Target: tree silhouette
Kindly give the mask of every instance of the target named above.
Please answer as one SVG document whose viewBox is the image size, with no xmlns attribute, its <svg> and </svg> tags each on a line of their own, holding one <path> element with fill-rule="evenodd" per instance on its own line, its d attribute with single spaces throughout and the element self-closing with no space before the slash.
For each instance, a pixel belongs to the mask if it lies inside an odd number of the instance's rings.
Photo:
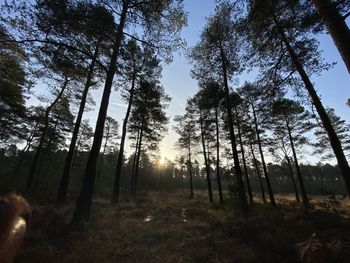
<svg viewBox="0 0 350 263">
<path fill-rule="evenodd" d="M 189 175 L 190 183 L 190 196 L 191 200 L 194 196 L 193 189 L 193 182 L 192 161 L 192 157 L 194 149 L 199 141 L 198 135 L 196 133 L 197 127 L 196 112 L 195 105 L 193 100 L 189 99 L 187 102 L 184 115 L 175 117 L 174 120 L 177 124 L 174 130 L 179 134 L 178 142 L 177 142 L 180 149 L 184 149 L 188 152 L 187 157 L 188 162 L 187 165 Z M 182 167 L 185 163 L 184 158 L 182 158 L 180 164 Z"/>
<path fill-rule="evenodd" d="M 280 121 L 284 122 L 287 132 L 289 140 L 293 155 L 295 167 L 297 172 L 298 179 L 303 199 L 304 208 L 307 210 L 311 208 L 310 207 L 309 200 L 305 189 L 303 177 L 300 170 L 299 164 L 295 147 L 295 142 L 296 140 L 292 133 L 296 130 L 302 128 L 304 133 L 307 127 L 305 121 L 307 118 L 307 114 L 304 113 L 304 108 L 298 103 L 294 101 L 287 99 L 280 99 L 273 104 L 272 111 L 273 115 L 281 117 L 281 120 L 275 119 L 275 121 Z"/>
<path fill-rule="evenodd" d="M 160 76 L 161 68 L 159 64 L 159 61 L 154 54 L 154 51 L 145 45 L 142 49 L 134 39 L 125 44 L 122 54 L 122 63 L 119 68 L 121 72 L 119 76 L 121 82 L 131 82 L 131 88 L 122 91 L 122 97 L 128 104 L 126 113 L 123 122 L 121 139 L 117 162 L 113 192 L 112 201 L 117 203 L 119 199 L 120 183 L 120 179 L 124 155 L 124 148 L 127 130 L 127 126 L 133 103 L 135 88 L 140 79 L 147 79 L 151 80 Z"/>
<path fill-rule="evenodd" d="M 268 66 L 272 64 L 277 71 L 287 73 L 287 78 L 296 71 L 305 87 L 329 137 L 330 142 L 338 162 L 339 167 L 342 172 L 348 193 L 350 193 L 350 168 L 343 151 L 341 143 L 336 133 L 329 117 L 310 79 L 309 74 L 316 73 L 327 67 L 322 62 L 319 56 L 316 41 L 305 30 L 302 22 L 304 17 L 303 13 L 310 11 L 301 4 L 296 1 L 289 5 L 289 1 L 251 1 L 249 4 L 249 12 L 247 17 L 244 21 L 245 27 L 242 32 L 245 32 L 256 54 L 259 61 L 264 61 L 264 64 Z"/>
<path fill-rule="evenodd" d="M 166 125 L 168 122 L 168 117 L 166 116 L 165 109 L 170 99 L 164 92 L 164 88 L 155 82 L 141 81 L 139 86 L 135 92 L 134 104 L 130 120 L 130 132 L 133 134 L 137 134 L 136 145 L 135 143 L 134 170 L 132 176 L 131 193 L 133 197 L 136 197 L 136 193 L 139 174 L 140 163 L 140 159 L 142 151 L 147 148 L 153 150 L 157 148 L 157 145 L 166 131 Z"/>
<path fill-rule="evenodd" d="M 243 176 L 239 161 L 239 158 L 236 143 L 236 137 L 233 125 L 233 118 L 231 109 L 229 81 L 236 74 L 240 72 L 240 66 L 237 55 L 238 53 L 238 47 L 237 38 L 233 33 L 233 23 L 230 14 L 230 9 L 228 5 L 224 4 L 217 9 L 215 15 L 209 18 L 207 24 L 202 33 L 200 41 L 192 50 L 188 57 L 193 61 L 194 67 L 192 74 L 195 78 L 202 82 L 203 77 L 215 75 L 215 79 L 219 79 L 223 85 L 226 99 L 225 100 L 228 122 L 231 146 L 234 161 L 235 173 L 237 179 L 239 195 L 242 211 L 247 211 L 247 203 L 243 180 Z"/>
</svg>

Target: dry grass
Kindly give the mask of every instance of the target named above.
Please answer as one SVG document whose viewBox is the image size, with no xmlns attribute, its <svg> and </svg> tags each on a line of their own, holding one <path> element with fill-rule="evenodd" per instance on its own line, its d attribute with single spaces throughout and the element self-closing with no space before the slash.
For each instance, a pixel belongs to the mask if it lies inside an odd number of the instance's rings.
<svg viewBox="0 0 350 263">
<path fill-rule="evenodd" d="M 59 209 L 48 207 L 35 207 L 31 228 L 16 262 L 58 262 L 62 263 L 71 262 L 233 262 L 313 262 L 343 262 L 341 253 L 345 250 L 346 239 L 350 232 L 348 220 L 349 212 L 349 200 L 340 200 L 335 204 L 336 210 L 332 212 L 333 202 L 325 199 L 314 199 L 312 203 L 315 208 L 311 213 L 307 214 L 289 198 L 278 197 L 279 210 L 274 210 L 267 204 L 256 203 L 251 209 L 249 217 L 245 219 L 235 208 L 234 202 L 228 202 L 223 206 L 208 203 L 205 192 L 199 193 L 192 201 L 182 194 L 176 194 L 149 192 L 134 202 L 122 202 L 117 205 L 110 204 L 109 199 L 95 198 L 90 221 L 80 229 L 71 230 L 67 225 L 72 210 L 71 206 Z M 335 253 L 338 261 L 309 261 L 312 242 L 321 244 L 315 251 L 327 248 L 330 252 L 323 259 L 335 260 Z M 338 241 L 338 252 L 333 252 L 327 246 L 334 241 Z M 317 253 L 311 256 L 312 260 L 317 258 Z M 318 240 L 310 240 L 311 237 Z"/>
</svg>

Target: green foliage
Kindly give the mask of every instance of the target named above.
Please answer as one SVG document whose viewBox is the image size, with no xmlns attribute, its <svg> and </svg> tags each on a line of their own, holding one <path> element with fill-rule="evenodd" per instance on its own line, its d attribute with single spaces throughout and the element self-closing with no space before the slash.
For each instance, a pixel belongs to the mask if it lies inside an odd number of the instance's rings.
<svg viewBox="0 0 350 263">
<path fill-rule="evenodd" d="M 291 149 L 291 144 L 288 132 L 288 128 L 291 133 L 294 146 L 300 149 L 310 143 L 306 135 L 314 126 L 311 121 L 311 114 L 302 107 L 299 102 L 295 101 L 285 98 L 281 98 L 274 103 L 271 110 L 272 118 L 270 122 L 271 127 L 273 131 L 273 135 L 271 139 L 276 142 L 269 149 L 272 154 L 276 157 L 282 160 L 282 162 L 285 162 L 287 157 L 289 158 Z M 278 154 L 279 151 L 282 154 Z"/>
<path fill-rule="evenodd" d="M 217 9 L 215 14 L 209 18 L 207 24 L 201 34 L 200 40 L 189 52 L 188 57 L 193 66 L 191 73 L 194 78 L 198 80 L 200 86 L 205 87 L 208 82 L 215 82 L 222 83 L 223 79 L 223 67 L 222 63 L 225 63 L 228 79 L 231 81 L 234 75 L 242 71 L 241 64 L 238 55 L 239 51 L 238 50 L 239 47 L 237 35 L 235 33 L 235 29 L 234 22 L 231 16 L 230 10 L 227 6 L 223 6 Z"/>
<path fill-rule="evenodd" d="M 22 49 L 16 43 L 5 43 L 1 42 L 0 45 L 0 124 L 1 128 L 0 133 L 0 142 L 15 137 L 22 137 L 21 128 L 21 122 L 25 117 L 25 98 L 24 91 L 26 83 L 26 74 L 24 66 L 25 55 Z M 0 41 L 5 41 L 9 39 L 9 35 L 4 28 L 0 27 Z"/>
<path fill-rule="evenodd" d="M 135 134 L 139 129 L 143 129 L 145 141 L 149 148 L 154 150 L 166 131 L 167 129 L 165 125 L 168 123 L 168 118 L 166 115 L 165 110 L 168 105 L 170 101 L 170 97 L 166 94 L 163 87 L 159 85 L 156 81 L 151 82 L 145 81 L 141 81 L 139 87 L 135 91 L 135 97 L 133 103 L 134 104 L 130 120 L 130 128 L 131 134 Z"/>
<path fill-rule="evenodd" d="M 83 40 L 86 41 L 100 41 L 98 42 L 106 41 L 113 33 L 115 29 L 114 18 L 111 12 L 107 10 L 104 6 L 99 3 L 95 3 L 88 1 L 73 1 L 69 0 L 59 1 L 37 0 L 35 6 L 35 14 L 34 12 L 37 27 L 42 32 L 53 36 L 64 37 L 68 40 L 74 40 L 73 36 L 79 41 Z"/>
<path fill-rule="evenodd" d="M 185 155 L 187 155 L 187 151 L 194 151 L 196 146 L 199 142 L 199 138 L 196 132 L 198 128 L 197 118 L 195 105 L 193 100 L 187 100 L 187 106 L 186 104 L 185 114 L 181 116 L 175 116 L 174 121 L 178 124 L 175 126 L 175 130 L 179 136 L 178 142 L 178 146 L 180 150 L 184 150 L 186 151 Z"/>
</svg>

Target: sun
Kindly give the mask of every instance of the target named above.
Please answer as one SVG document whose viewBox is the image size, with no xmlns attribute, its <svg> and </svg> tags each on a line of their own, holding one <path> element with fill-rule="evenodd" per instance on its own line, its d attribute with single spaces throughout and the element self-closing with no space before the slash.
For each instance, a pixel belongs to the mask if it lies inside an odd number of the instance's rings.
<svg viewBox="0 0 350 263">
<path fill-rule="evenodd" d="M 160 167 L 163 167 L 165 164 L 165 157 L 163 156 L 159 158 L 158 163 Z"/>
</svg>

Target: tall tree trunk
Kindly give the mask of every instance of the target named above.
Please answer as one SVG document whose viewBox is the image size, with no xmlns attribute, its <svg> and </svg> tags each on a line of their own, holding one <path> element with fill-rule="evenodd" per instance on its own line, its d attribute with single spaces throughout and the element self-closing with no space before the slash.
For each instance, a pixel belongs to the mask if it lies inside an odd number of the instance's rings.
<svg viewBox="0 0 350 263">
<path fill-rule="evenodd" d="M 263 202 L 266 203 L 266 200 L 265 193 L 261 177 L 260 170 L 258 165 L 257 160 L 255 156 L 254 150 L 251 142 L 249 143 L 251 152 L 253 159 L 254 164 L 258 178 L 261 191 Z"/>
<path fill-rule="evenodd" d="M 30 149 L 31 148 L 31 144 L 33 140 L 36 129 L 38 125 L 38 123 L 36 123 L 28 138 L 27 139 L 25 147 L 22 150 L 20 154 L 19 160 L 17 166 L 15 173 L 17 176 L 19 172 L 24 158 L 26 154 Z"/>
<path fill-rule="evenodd" d="M 140 135 L 139 139 L 138 150 L 135 167 L 135 172 L 133 186 L 132 196 L 135 198 L 136 196 L 137 187 L 139 171 L 140 158 L 141 154 L 142 144 L 143 134 L 144 126 L 144 122 L 142 119 Z"/>
<path fill-rule="evenodd" d="M 216 131 L 216 142 L 217 140 L 216 149 L 216 174 L 218 187 L 220 203 L 223 204 L 224 202 L 223 194 L 222 189 L 220 173 L 220 151 L 219 132 L 219 124 L 218 111 L 218 107 L 216 107 L 215 110 Z"/>
<path fill-rule="evenodd" d="M 238 193 L 241 205 L 241 209 L 244 213 L 248 212 L 248 206 L 246 197 L 244 184 L 242 172 L 239 161 L 238 151 L 237 150 L 236 141 L 233 124 L 232 108 L 230 98 L 230 93 L 228 84 L 227 67 L 227 61 L 226 56 L 223 49 L 221 41 L 219 41 L 222 69 L 223 78 L 225 91 L 226 104 L 226 108 L 228 120 L 230 139 L 232 151 L 234 162 L 235 173 L 237 178 L 238 189 Z"/>
<path fill-rule="evenodd" d="M 184 186 L 185 185 L 184 182 L 184 177 L 185 173 L 184 172 L 184 168 L 182 164 L 181 166 L 181 184 L 182 192 L 185 193 Z"/>
<path fill-rule="evenodd" d="M 344 17 L 341 16 L 334 3 L 329 0 L 312 0 L 312 1 L 316 8 L 318 12 L 322 17 L 329 32 L 346 66 L 350 75 L 350 32 L 349 28 L 346 23 Z"/>
<path fill-rule="evenodd" d="M 136 71 L 134 70 L 132 78 L 132 82 L 129 96 L 129 100 L 127 109 L 125 117 L 123 121 L 122 133 L 120 145 L 117 162 L 115 177 L 114 184 L 112 199 L 112 203 L 113 202 L 117 203 L 119 201 L 120 185 L 121 170 L 122 170 L 124 154 L 124 148 L 127 131 L 127 125 L 131 110 L 133 102 L 133 98 L 134 94 L 136 77 Z"/>
<path fill-rule="evenodd" d="M 291 161 L 285 150 L 285 158 L 287 162 L 287 165 L 289 169 L 290 175 L 292 182 L 295 193 L 296 199 L 297 202 L 300 203 L 300 201 L 297 186 L 295 180 L 292 166 Z M 284 150 L 285 148 L 285 144 L 282 136 L 281 140 L 283 148 Z"/>
<path fill-rule="evenodd" d="M 123 35 L 123 31 L 127 16 L 130 0 L 123 1 L 123 5 L 114 45 L 107 75 L 97 120 L 95 130 L 93 142 L 91 150 L 88 159 L 82 186 L 74 211 L 73 217 L 71 223 L 74 225 L 79 224 L 83 221 L 87 221 L 89 218 L 93 195 L 96 172 L 96 166 L 102 141 L 105 122 L 113 80 L 117 67 L 117 59 L 119 55 L 120 46 Z"/>
<path fill-rule="evenodd" d="M 97 43 L 95 49 L 93 57 L 89 67 L 87 77 L 82 95 L 78 113 L 73 132 L 72 137 L 67 155 L 65 160 L 65 164 L 60 182 L 56 200 L 56 204 L 64 204 L 66 200 L 68 190 L 69 180 L 71 173 L 71 169 L 73 161 L 73 157 L 81 123 L 83 115 L 85 108 L 87 97 L 92 80 L 94 70 L 99 51 L 99 43 Z"/>
<path fill-rule="evenodd" d="M 79 150 L 79 146 L 82 138 L 82 133 L 79 137 L 78 141 L 75 148 L 72 160 L 72 162 L 70 174 L 71 174 L 76 161 L 77 154 Z"/>
<path fill-rule="evenodd" d="M 256 113 L 253 102 L 251 103 L 253 114 L 254 123 L 257 139 L 259 151 L 263 167 L 264 174 L 266 183 L 267 185 L 269 196 L 271 203 L 271 204 L 274 208 L 278 208 L 277 207 L 275 200 L 270 182 L 269 176 L 266 165 L 264 157 L 264 153 L 263 153 L 261 141 L 258 126 Z"/>
<path fill-rule="evenodd" d="M 60 120 L 56 119 L 53 129 L 51 131 L 50 135 L 48 136 L 49 140 L 48 139 L 47 145 L 45 149 L 43 149 L 44 156 L 41 159 L 38 167 L 36 176 L 34 179 L 34 186 L 36 182 L 40 176 L 43 165 L 49 157 L 51 152 L 52 151 L 50 151 L 53 138 L 53 137 L 55 134 L 55 133 L 58 123 L 58 121 Z"/>
<path fill-rule="evenodd" d="M 205 132 L 203 126 L 203 122 L 202 113 L 201 109 L 199 109 L 200 113 L 200 123 L 201 135 L 203 151 L 204 159 L 205 162 L 206 176 L 208 188 L 208 197 L 210 202 L 213 202 L 212 187 L 211 185 L 210 170 L 208 159 L 206 151 L 205 142 Z"/>
<path fill-rule="evenodd" d="M 293 64 L 297 70 L 301 78 L 302 79 L 316 109 L 322 122 L 323 126 L 327 133 L 336 158 L 344 180 L 348 195 L 350 195 L 350 168 L 346 158 L 340 141 L 334 129 L 330 119 L 326 112 L 320 99 L 317 94 L 315 89 L 312 83 L 304 69 L 303 65 L 299 60 L 297 55 L 292 47 L 289 42 L 284 32 L 275 19 L 275 22 L 278 28 L 281 38 L 284 43 L 291 58 Z"/>
<path fill-rule="evenodd" d="M 293 172 L 293 170 L 290 159 L 287 155 L 285 157 L 287 162 L 288 170 L 289 168 L 290 175 L 292 182 L 295 194 L 296 200 L 299 204 L 300 202 L 300 200 L 296 184 Z"/>
<path fill-rule="evenodd" d="M 137 135 L 135 146 L 135 151 L 133 160 L 132 169 L 130 185 L 130 194 L 132 195 L 134 183 L 135 173 L 136 161 L 138 153 L 138 146 L 140 134 L 140 130 L 139 128 Z"/>
<path fill-rule="evenodd" d="M 239 115 L 236 107 L 235 106 L 235 111 L 237 123 L 238 137 L 241 150 L 242 159 L 243 163 L 244 173 L 246 181 L 250 204 L 253 204 L 253 196 L 250 183 L 250 179 L 249 179 L 247 167 L 246 162 L 245 155 L 242 138 L 240 121 L 239 120 Z"/>
<path fill-rule="evenodd" d="M 97 180 L 99 180 L 100 179 L 101 171 L 103 165 L 105 152 L 106 150 L 109 137 L 109 132 L 110 128 L 108 125 L 107 130 L 105 142 L 103 149 L 103 150 L 100 161 L 97 175 Z"/>
<path fill-rule="evenodd" d="M 192 200 L 194 196 L 193 187 L 192 167 L 191 156 L 191 138 L 189 138 L 189 146 L 188 151 L 189 165 L 189 169 L 190 185 L 190 197 Z"/>
<path fill-rule="evenodd" d="M 301 192 L 302 193 L 304 208 L 307 210 L 311 209 L 310 208 L 309 200 L 307 195 L 303 180 L 303 176 L 302 176 L 298 162 L 298 161 L 294 145 L 294 141 L 292 136 L 291 129 L 289 125 L 287 118 L 286 121 L 286 125 L 288 133 L 291 146 L 294 160 L 294 162 L 296 169 L 299 183 Z"/>
<path fill-rule="evenodd" d="M 44 129 L 40 139 L 39 144 L 36 150 L 30 169 L 29 175 L 27 180 L 26 189 L 27 192 L 30 193 L 32 189 L 34 180 L 36 176 L 38 167 L 39 159 L 42 151 L 43 145 L 47 135 L 49 124 L 49 116 L 53 108 L 61 98 L 68 84 L 69 80 L 66 78 L 61 87 L 61 89 L 59 93 L 55 99 L 48 107 L 45 112 L 44 121 Z"/>
</svg>

